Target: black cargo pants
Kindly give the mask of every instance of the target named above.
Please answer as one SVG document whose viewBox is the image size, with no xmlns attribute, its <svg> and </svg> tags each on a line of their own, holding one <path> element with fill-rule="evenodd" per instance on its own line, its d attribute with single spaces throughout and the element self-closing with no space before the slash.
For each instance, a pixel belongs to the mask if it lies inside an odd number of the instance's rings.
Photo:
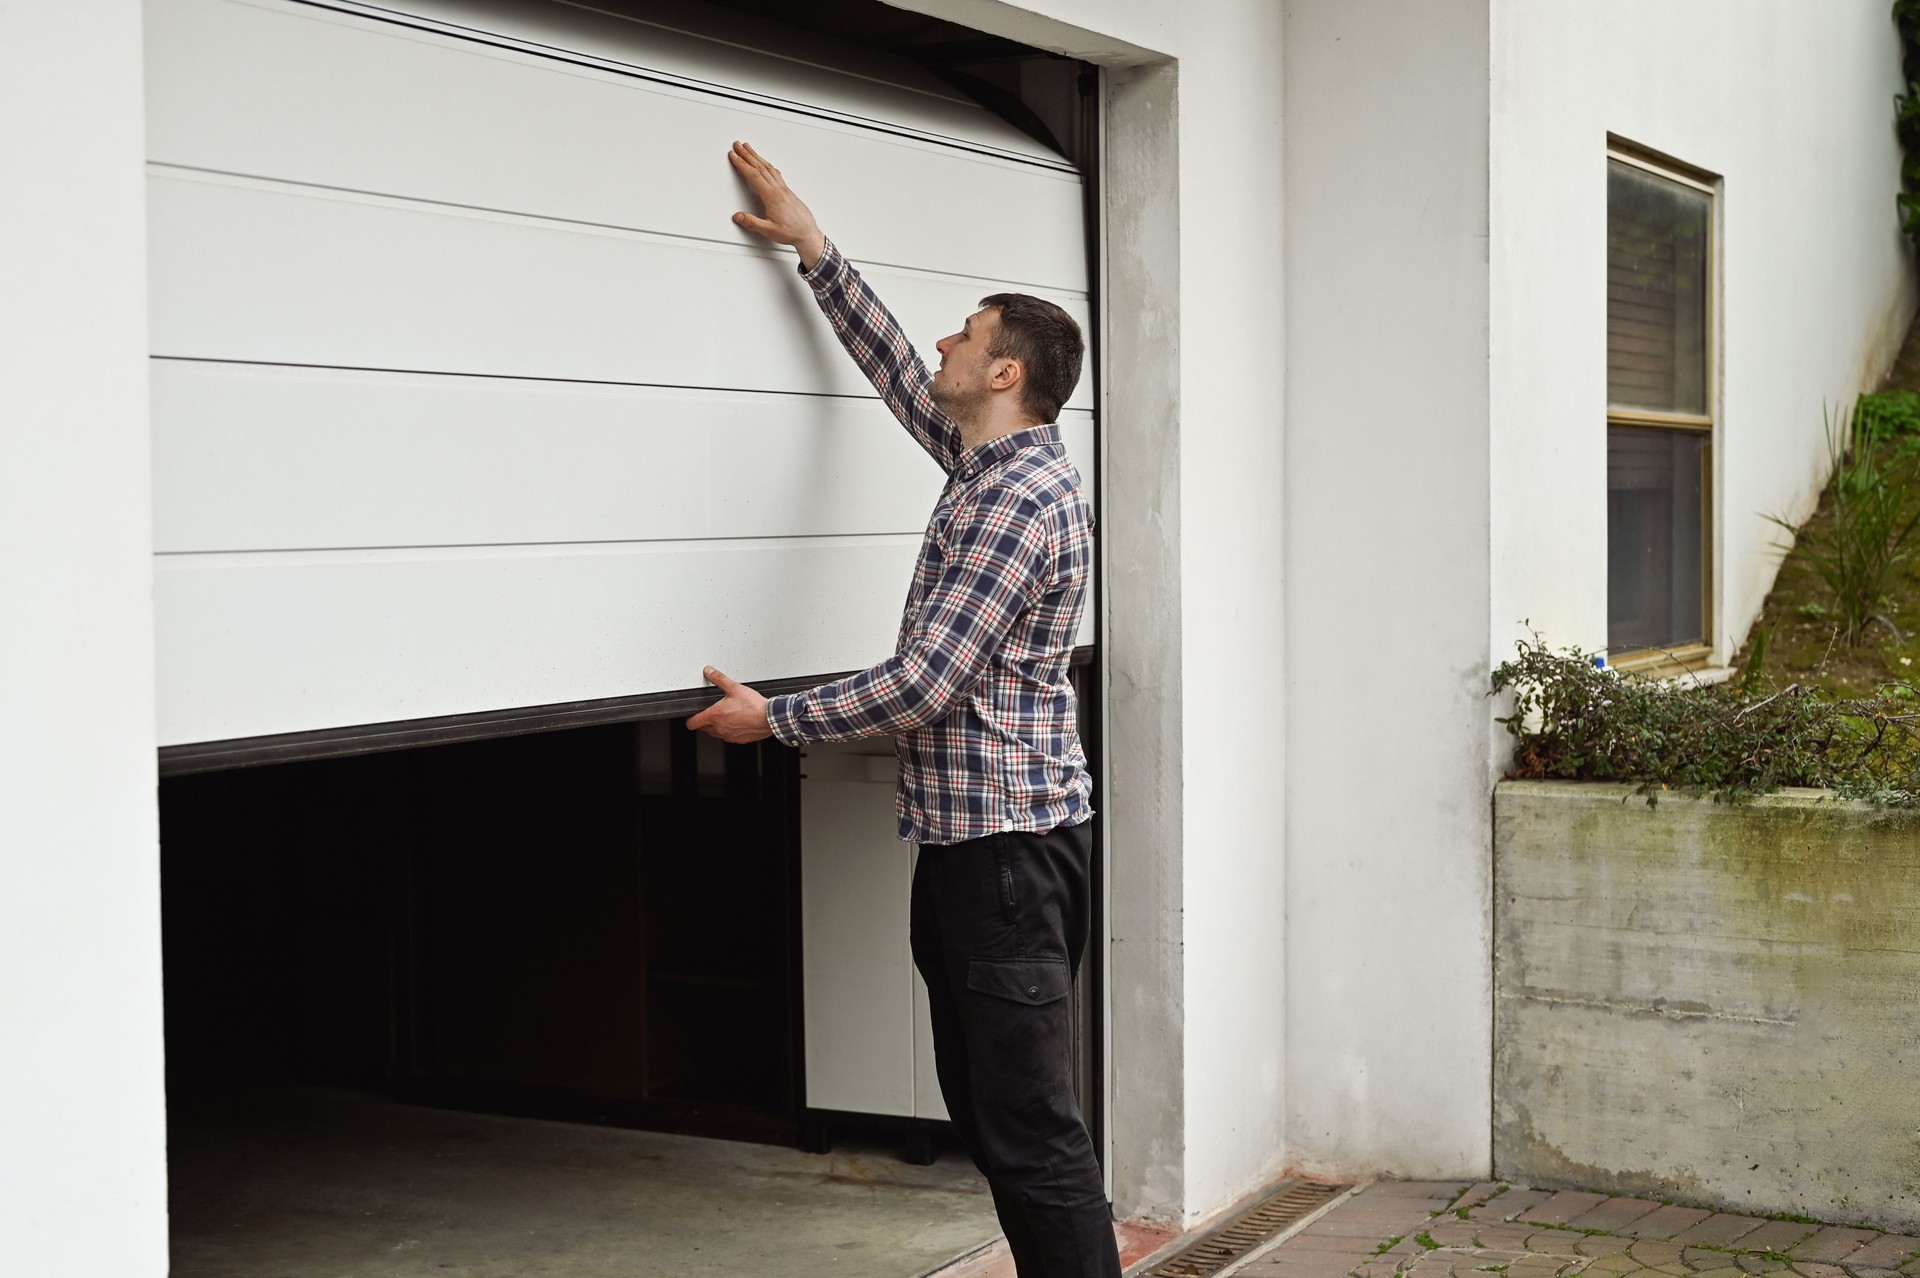
<svg viewBox="0 0 1920 1278">
<path fill-rule="evenodd" d="M 913 959 L 927 985 L 937 1073 L 950 1116 L 972 1158 L 988 1181 L 1020 1278 L 1119 1278 L 1121 1272 L 1100 1167 L 1071 1088 L 1071 984 L 1086 946 L 1091 915 L 1091 822 L 1038 834 L 1012 831 L 949 845 L 923 845 L 912 884 L 911 927 Z"/>
</svg>

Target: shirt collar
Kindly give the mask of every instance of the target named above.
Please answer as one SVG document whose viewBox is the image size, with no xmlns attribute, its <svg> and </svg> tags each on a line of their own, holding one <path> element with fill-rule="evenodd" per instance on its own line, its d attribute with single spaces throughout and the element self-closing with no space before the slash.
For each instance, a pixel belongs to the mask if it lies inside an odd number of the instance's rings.
<svg viewBox="0 0 1920 1278">
<path fill-rule="evenodd" d="M 989 467 L 1026 448 L 1035 447 L 1058 447 L 1062 444 L 1056 423 L 1030 427 L 988 440 L 963 453 L 956 464 L 955 474 L 963 480 L 971 479 Z"/>
</svg>

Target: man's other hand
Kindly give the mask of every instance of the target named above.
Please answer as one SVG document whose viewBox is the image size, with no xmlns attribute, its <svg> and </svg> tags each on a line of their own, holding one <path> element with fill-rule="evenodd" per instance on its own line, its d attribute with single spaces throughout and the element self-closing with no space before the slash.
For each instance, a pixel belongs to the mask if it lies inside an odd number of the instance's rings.
<svg viewBox="0 0 1920 1278">
<path fill-rule="evenodd" d="M 747 143 L 735 140 L 727 156 L 734 168 L 748 184 L 762 204 L 764 217 L 742 211 L 732 215 L 735 224 L 776 242 L 795 247 L 805 268 L 811 270 L 824 251 L 825 239 L 811 211 L 787 185 L 779 172 Z"/>
<path fill-rule="evenodd" d="M 723 692 L 723 698 L 687 720 L 686 726 L 732 744 L 746 744 L 764 739 L 772 735 L 767 712 L 767 699 L 751 688 L 737 682 L 710 665 L 702 671 L 707 680 Z"/>
</svg>

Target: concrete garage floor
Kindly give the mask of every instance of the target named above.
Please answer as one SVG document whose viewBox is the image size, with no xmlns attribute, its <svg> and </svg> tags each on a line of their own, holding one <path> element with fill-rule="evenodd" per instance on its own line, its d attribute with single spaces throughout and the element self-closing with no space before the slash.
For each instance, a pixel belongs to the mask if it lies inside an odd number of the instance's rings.
<svg viewBox="0 0 1920 1278">
<path fill-rule="evenodd" d="M 777 1274 L 787 1278 L 913 1278 L 999 1236 L 985 1183 L 962 1154 L 946 1153 L 931 1167 L 913 1167 L 885 1148 L 847 1148 L 822 1157 L 784 1148 L 407 1106 L 376 1095 L 325 1088 L 276 1088 L 204 1103 L 177 1103 L 170 1119 L 172 1278 L 508 1278 L 695 1278 Z"/>
</svg>

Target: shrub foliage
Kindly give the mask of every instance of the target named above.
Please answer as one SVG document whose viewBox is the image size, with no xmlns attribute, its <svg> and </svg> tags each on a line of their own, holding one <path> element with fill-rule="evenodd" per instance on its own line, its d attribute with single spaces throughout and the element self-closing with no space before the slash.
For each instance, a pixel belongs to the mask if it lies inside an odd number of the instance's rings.
<svg viewBox="0 0 1920 1278">
<path fill-rule="evenodd" d="M 1788 786 L 1826 787 L 1845 797 L 1901 806 L 1920 806 L 1920 693 L 1909 684 L 1887 684 L 1871 698 L 1831 701 L 1797 684 L 1765 686 L 1757 674 L 1715 685 L 1651 679 L 1597 665 L 1593 656 L 1574 649 L 1552 651 L 1536 637 L 1493 673 L 1493 692 L 1513 694 L 1513 713 L 1499 720 L 1515 740 L 1512 777 L 1639 782 L 1650 804 L 1668 789 L 1732 800 Z"/>
</svg>

